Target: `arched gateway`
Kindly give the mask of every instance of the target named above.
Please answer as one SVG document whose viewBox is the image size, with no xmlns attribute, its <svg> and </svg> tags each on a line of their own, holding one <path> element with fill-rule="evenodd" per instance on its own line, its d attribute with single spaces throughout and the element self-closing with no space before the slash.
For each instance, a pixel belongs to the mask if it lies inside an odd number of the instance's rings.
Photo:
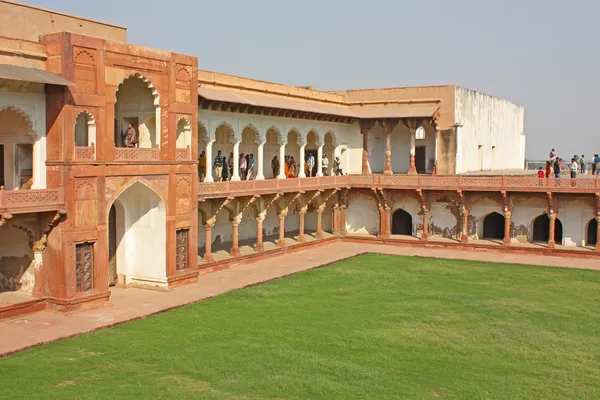
<svg viewBox="0 0 600 400">
<path fill-rule="evenodd" d="M 550 235 L 550 220 L 547 214 L 544 214 L 539 216 L 534 220 L 533 225 L 533 242 L 548 242 Z M 555 221 L 555 226 L 554 239 L 557 244 L 561 244 L 563 236 L 563 226 L 561 221 L 557 217 Z"/>
<path fill-rule="evenodd" d="M 483 223 L 483 230 L 482 239 L 503 239 L 505 235 L 505 217 L 500 214 L 496 212 L 492 212 L 485 217 Z"/>
<path fill-rule="evenodd" d="M 167 285 L 166 272 L 166 213 L 163 201 L 152 189 L 140 181 L 136 181 L 116 198 L 109 211 L 109 284 L 113 285 L 117 283 L 137 283 L 158 286 Z"/>
<path fill-rule="evenodd" d="M 402 209 L 399 209 L 394 212 L 392 220 L 392 234 L 396 235 L 412 235 L 413 233 L 412 217 L 409 213 Z"/>
</svg>

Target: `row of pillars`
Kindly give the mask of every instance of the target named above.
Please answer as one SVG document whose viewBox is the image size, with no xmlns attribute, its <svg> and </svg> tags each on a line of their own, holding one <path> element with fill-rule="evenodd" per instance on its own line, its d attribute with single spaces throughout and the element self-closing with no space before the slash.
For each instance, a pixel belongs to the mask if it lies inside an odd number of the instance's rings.
<svg viewBox="0 0 600 400">
<path fill-rule="evenodd" d="M 387 206 L 380 206 L 380 237 L 386 238 L 391 236 L 391 208 Z M 469 208 L 463 207 L 461 211 L 460 236 L 460 241 L 465 244 L 469 242 L 468 226 Z M 555 212 L 549 213 L 549 233 L 548 248 L 555 249 L 556 243 L 554 238 L 555 234 L 555 225 L 557 216 Z M 511 222 L 512 212 L 507 210 L 504 214 L 505 220 L 505 227 L 504 232 L 503 245 L 508 246 L 511 242 Z M 421 240 L 428 240 L 429 236 L 429 210 L 423 207 L 422 213 L 423 221 L 423 231 L 421 236 Z M 600 215 L 596 216 L 597 226 L 597 238 L 600 238 Z M 600 252 L 600 240 L 596 239 L 595 251 Z"/>
<path fill-rule="evenodd" d="M 363 139 L 362 164 L 362 174 L 365 175 L 369 174 L 368 160 L 369 156 L 368 151 L 369 133 L 372 127 L 378 122 L 384 129 L 386 137 L 386 159 L 384 171 L 384 174 L 388 175 L 392 175 L 391 148 L 391 136 L 393 129 L 397 126 L 401 119 L 383 119 L 378 121 L 374 120 L 360 120 L 360 128 Z M 417 174 L 415 162 L 416 147 L 415 136 L 418 123 L 416 119 L 401 120 L 408 127 L 410 134 L 409 170 L 407 174 Z"/>
<path fill-rule="evenodd" d="M 346 234 L 345 222 L 346 208 L 345 206 L 340 207 L 336 206 L 333 210 L 333 234 L 338 235 Z M 204 224 L 205 232 L 205 253 L 203 257 L 206 262 L 213 262 L 214 258 L 212 252 L 212 230 L 216 221 L 212 219 Z M 231 221 L 232 227 L 232 247 L 229 254 L 233 257 L 238 257 L 241 255 L 239 247 L 239 225 L 241 222 L 241 218 L 235 218 Z M 285 219 L 289 212 L 285 209 L 278 213 L 279 221 L 279 236 L 276 245 L 281 248 L 286 247 L 285 234 Z M 263 232 L 263 224 L 266 214 L 262 213 L 256 218 L 257 226 L 257 242 L 255 246 L 256 251 L 264 251 Z M 298 242 L 303 243 L 306 241 L 305 227 L 305 216 L 307 212 L 307 207 L 304 207 L 298 211 L 299 219 L 299 227 Z M 325 207 L 323 206 L 316 209 L 317 217 L 317 229 L 315 235 L 316 240 L 324 238 L 322 223 L 322 215 Z"/>
<path fill-rule="evenodd" d="M 206 146 L 205 150 L 206 154 L 206 175 L 205 182 L 215 182 L 212 175 L 213 163 L 213 159 L 212 148 L 213 142 L 209 142 Z M 256 180 L 264 180 L 264 146 L 266 142 L 263 142 L 258 145 L 257 154 L 257 167 Z M 239 168 L 239 148 L 240 142 L 235 142 L 233 148 L 233 173 L 230 181 L 240 181 Z M 281 143 L 279 151 L 279 172 L 278 179 L 285 179 L 285 148 L 287 143 Z M 299 172 L 298 177 L 302 178 L 306 178 L 305 167 L 305 153 L 306 143 L 300 146 L 299 159 Z M 318 154 L 316 162 L 317 166 L 317 171 L 316 176 L 322 176 L 322 169 L 323 143 L 317 149 Z"/>
</svg>

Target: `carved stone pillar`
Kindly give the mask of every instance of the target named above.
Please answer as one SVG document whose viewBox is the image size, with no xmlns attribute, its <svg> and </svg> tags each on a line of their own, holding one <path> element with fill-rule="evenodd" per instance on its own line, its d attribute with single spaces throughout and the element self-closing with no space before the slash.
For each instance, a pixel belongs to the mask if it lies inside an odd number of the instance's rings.
<svg viewBox="0 0 600 400">
<path fill-rule="evenodd" d="M 506 211 L 505 214 L 505 224 L 503 244 L 507 246 L 510 245 L 511 231 L 511 218 L 512 214 L 511 211 Z"/>
<path fill-rule="evenodd" d="M 282 143 L 280 146 L 279 157 L 279 175 L 276 177 L 279 179 L 284 179 L 286 178 L 285 171 L 285 149 L 286 143 Z"/>
<path fill-rule="evenodd" d="M 213 164 L 212 147 L 213 143 L 212 141 L 208 143 L 207 143 L 205 151 L 206 155 L 206 171 L 205 175 L 204 182 L 214 182 L 213 175 Z M 218 181 L 219 177 L 217 177 Z"/>
<path fill-rule="evenodd" d="M 361 172 L 364 176 L 370 174 L 369 167 L 369 159 L 368 148 L 369 134 L 370 130 L 374 124 L 374 121 L 370 120 L 360 120 L 359 125 L 360 123 L 360 129 L 363 139 L 362 164 L 362 168 Z"/>
<path fill-rule="evenodd" d="M 303 207 L 298 211 L 299 219 L 299 228 L 298 241 L 301 243 L 305 242 L 305 233 L 304 235 L 305 227 L 305 216 L 307 211 L 307 207 Z"/>
<path fill-rule="evenodd" d="M 317 214 L 317 230 L 315 235 L 316 239 L 321 239 L 323 238 L 322 221 L 322 214 L 324 210 L 324 209 L 323 205 L 316 210 Z"/>
<path fill-rule="evenodd" d="M 256 251 L 264 251 L 263 234 L 263 224 L 266 214 L 261 213 L 256 219 L 257 223 L 257 242 L 255 248 Z"/>
<path fill-rule="evenodd" d="M 339 205 L 337 205 L 337 204 L 333 206 L 333 234 L 338 236 L 341 235 L 341 228 L 340 224 L 341 220 L 341 211 Z"/>
<path fill-rule="evenodd" d="M 417 174 L 416 166 L 415 161 L 416 148 L 415 139 L 415 129 L 411 129 L 410 134 L 410 161 L 408 174 Z"/>
<path fill-rule="evenodd" d="M 384 174 L 389 175 L 393 174 L 392 170 L 391 157 L 391 135 L 394 128 L 398 124 L 399 120 L 395 119 L 385 119 L 381 121 L 381 124 L 384 129 L 386 136 L 386 161 L 385 165 Z"/>
<path fill-rule="evenodd" d="M 212 229 L 214 225 L 215 221 L 211 221 L 209 222 L 208 222 L 204 225 L 205 229 L 205 249 L 204 260 L 208 262 L 214 262 L 214 258 L 212 255 L 211 249 L 212 245 Z"/>
<path fill-rule="evenodd" d="M 305 151 L 306 143 L 303 143 L 300 147 L 299 158 L 300 156 L 299 165 L 300 170 L 299 172 L 298 177 L 304 178 L 306 177 L 305 166 Z"/>
<path fill-rule="evenodd" d="M 47 236 L 45 233 L 38 241 L 34 243 L 33 247 L 34 275 L 35 283 L 32 292 L 32 296 L 37 297 L 41 297 L 45 295 L 43 282 L 45 282 L 44 274 L 42 269 L 43 267 L 42 258 L 42 254 L 46 247 L 47 243 Z"/>
<path fill-rule="evenodd" d="M 284 247 L 286 246 L 285 237 L 285 219 L 287 215 L 287 210 L 283 210 L 279 215 L 279 238 L 277 242 L 277 246 L 280 247 Z"/>
<path fill-rule="evenodd" d="M 462 222 L 461 225 L 461 234 L 460 241 L 463 243 L 468 243 L 469 239 L 468 232 L 468 224 L 469 210 L 468 208 L 463 206 L 461 209 Z"/>
<path fill-rule="evenodd" d="M 429 234 L 429 210 L 425 208 L 423 208 L 423 231 L 421 236 L 421 240 L 428 240 Z"/>
<path fill-rule="evenodd" d="M 595 250 L 596 252 L 600 252 L 600 216 L 599 214 L 596 218 L 597 224 L 597 230 L 596 241 Z"/>
<path fill-rule="evenodd" d="M 548 247 L 552 249 L 555 248 L 556 243 L 555 240 L 555 228 L 556 214 L 552 211 L 549 215 L 549 234 Z"/>
<path fill-rule="evenodd" d="M 264 146 L 265 142 L 263 142 L 258 145 L 257 159 L 257 171 L 255 179 L 258 180 L 263 180 L 265 179 L 264 172 Z"/>
<path fill-rule="evenodd" d="M 235 217 L 231 222 L 233 230 L 232 241 L 232 248 L 229 254 L 233 257 L 238 257 L 241 255 L 239 247 L 239 225 L 241 218 L 237 217 Z"/>
<path fill-rule="evenodd" d="M 323 146 L 322 144 L 321 144 L 322 145 L 318 146 L 317 157 L 317 171 L 316 176 L 319 177 L 323 176 L 322 169 Z"/>
<path fill-rule="evenodd" d="M 340 205 L 340 231 L 341 235 L 347 235 L 346 218 L 346 211 L 347 207 L 346 205 L 342 205 L 341 207 Z"/>
<path fill-rule="evenodd" d="M 231 181 L 238 181 L 240 180 L 239 171 L 239 146 L 240 142 L 236 142 L 233 147 L 233 170 L 232 175 L 230 178 Z"/>
<path fill-rule="evenodd" d="M 391 209 L 387 206 L 379 206 L 380 214 L 380 230 L 379 237 L 385 238 L 389 238 L 391 234 Z"/>
</svg>

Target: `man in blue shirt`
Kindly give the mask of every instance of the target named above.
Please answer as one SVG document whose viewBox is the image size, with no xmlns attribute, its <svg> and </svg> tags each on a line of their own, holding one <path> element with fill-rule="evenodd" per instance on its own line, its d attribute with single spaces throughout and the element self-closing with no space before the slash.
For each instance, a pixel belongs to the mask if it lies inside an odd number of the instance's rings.
<svg viewBox="0 0 600 400">
<path fill-rule="evenodd" d="M 217 179 L 217 181 L 222 181 L 222 173 L 223 163 L 221 150 L 218 150 L 217 155 L 214 160 L 214 172 Z"/>
</svg>

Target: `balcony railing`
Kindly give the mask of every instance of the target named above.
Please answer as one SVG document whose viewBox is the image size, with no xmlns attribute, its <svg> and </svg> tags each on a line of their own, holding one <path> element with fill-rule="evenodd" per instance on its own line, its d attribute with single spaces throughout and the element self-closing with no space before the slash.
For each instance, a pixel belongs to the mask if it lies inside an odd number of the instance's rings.
<svg viewBox="0 0 600 400">
<path fill-rule="evenodd" d="M 64 191 L 62 187 L 55 189 L 23 190 L 0 190 L 0 211 L 4 211 L 10 214 L 15 214 L 33 212 L 40 212 L 58 210 L 64 209 L 65 205 L 64 198 Z"/>
<path fill-rule="evenodd" d="M 275 192 L 285 192 L 339 188 L 347 187 L 438 190 L 491 191 L 540 192 L 589 193 L 600 192 L 600 178 L 548 178 L 501 176 L 493 177 L 404 175 L 348 175 L 344 176 L 333 176 L 306 178 L 276 179 L 226 182 L 199 183 L 199 197 L 223 197 L 231 195 L 257 194 Z"/>
<path fill-rule="evenodd" d="M 122 161 L 155 161 L 159 160 L 160 148 L 123 148 L 119 147 L 115 149 L 115 160 Z"/>
<path fill-rule="evenodd" d="M 181 161 L 185 161 L 190 160 L 190 156 L 191 150 L 189 146 L 185 147 L 187 148 L 177 148 L 176 151 L 176 160 Z"/>
<path fill-rule="evenodd" d="M 79 161 L 90 160 L 94 160 L 95 156 L 95 148 L 93 144 L 91 145 L 93 146 L 75 146 L 75 160 Z"/>
</svg>

